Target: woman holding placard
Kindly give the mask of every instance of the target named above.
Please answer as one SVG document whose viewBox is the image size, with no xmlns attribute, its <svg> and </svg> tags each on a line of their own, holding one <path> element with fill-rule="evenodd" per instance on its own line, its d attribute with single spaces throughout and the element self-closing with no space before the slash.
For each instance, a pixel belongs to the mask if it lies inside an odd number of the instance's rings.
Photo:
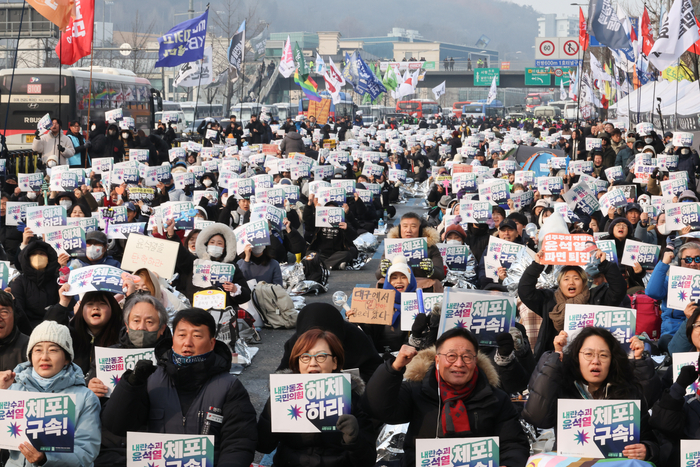
<svg viewBox="0 0 700 467">
<path fill-rule="evenodd" d="M 554 350 L 553 341 L 556 335 L 563 330 L 566 304 L 585 304 L 619 306 L 626 295 L 626 284 L 616 263 L 607 261 L 605 253 L 599 250 L 595 255 L 601 262 L 597 268 L 605 277 L 607 284 L 590 289 L 588 285 L 588 276 L 580 266 L 566 266 L 562 268 L 557 277 L 558 288 L 553 290 L 537 288 L 538 279 L 545 269 L 545 265 L 540 264 L 544 254 L 541 250 L 537 255 L 534 262 L 526 269 L 518 286 L 518 294 L 522 302 L 531 310 L 543 318 L 534 350 L 535 360 L 538 361 L 546 351 Z"/>
<path fill-rule="evenodd" d="M 85 385 L 83 373 L 73 361 L 73 344 L 68 328 L 53 321 L 44 321 L 32 331 L 29 341 L 27 355 L 29 361 L 19 365 L 12 371 L 7 371 L 0 374 L 0 388 L 18 391 L 63 394 L 71 394 L 75 396 L 75 418 L 74 433 L 74 445 L 72 453 L 49 452 L 40 452 L 31 444 L 26 442 L 19 445 L 19 451 L 10 450 L 10 458 L 5 466 L 43 465 L 48 466 L 91 466 L 98 455 L 100 444 L 100 404 L 98 399 Z"/>
<path fill-rule="evenodd" d="M 604 328 L 594 327 L 586 327 L 581 330 L 567 347 L 568 334 L 562 330 L 554 340 L 554 352 L 548 352 L 544 354 L 530 380 L 530 395 L 523 411 L 523 418 L 539 428 L 547 428 L 556 427 L 557 421 L 558 399 L 566 399 L 640 400 L 640 443 L 627 445 L 622 452 L 626 458 L 658 462 L 659 458 L 659 447 L 649 424 L 649 416 L 647 404 L 642 387 L 637 376 L 637 367 L 633 368 L 624 350 L 613 334 Z M 641 354 L 643 346 L 633 348 L 636 354 Z"/>
<path fill-rule="evenodd" d="M 344 414 L 339 417 L 336 426 L 336 430 L 317 433 L 273 433 L 271 423 L 271 404 L 268 400 L 258 422 L 258 452 L 269 453 L 278 448 L 272 464 L 277 467 L 351 467 L 374 466 L 376 458 L 375 438 L 371 421 L 360 409 L 360 401 L 365 389 L 364 382 L 358 376 L 352 376 L 352 391 L 351 414 Z M 341 342 L 333 333 L 315 328 L 306 332 L 298 338 L 292 350 L 289 361 L 290 370 L 282 371 L 301 374 L 340 372 L 343 368 L 344 360 L 344 352 Z"/>
</svg>

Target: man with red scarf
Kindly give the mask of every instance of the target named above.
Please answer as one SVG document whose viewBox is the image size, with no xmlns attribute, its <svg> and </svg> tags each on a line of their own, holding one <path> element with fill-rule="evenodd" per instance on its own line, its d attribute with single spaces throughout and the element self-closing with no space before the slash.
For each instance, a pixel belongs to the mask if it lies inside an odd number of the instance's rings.
<svg viewBox="0 0 700 467">
<path fill-rule="evenodd" d="M 488 358 L 478 355 L 478 342 L 470 331 L 457 327 L 443 333 L 437 341 L 435 347 L 417 352 L 414 347 L 404 345 L 396 358 L 378 367 L 368 383 L 363 399 L 363 406 L 369 415 L 389 424 L 410 423 L 403 447 L 405 453 L 402 462 L 402 467 L 411 467 L 415 465 L 415 438 L 485 437 L 499 436 L 500 465 L 510 467 L 525 467 L 529 454 L 528 440 L 520 425 L 518 413 L 505 392 L 497 388 L 498 380 L 497 374 Z"/>
</svg>

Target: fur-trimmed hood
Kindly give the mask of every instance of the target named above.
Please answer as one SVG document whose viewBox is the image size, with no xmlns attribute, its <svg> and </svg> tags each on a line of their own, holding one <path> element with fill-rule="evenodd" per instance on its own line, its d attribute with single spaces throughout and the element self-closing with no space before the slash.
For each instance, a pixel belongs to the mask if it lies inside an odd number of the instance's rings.
<svg viewBox="0 0 700 467">
<path fill-rule="evenodd" d="M 417 382 L 422 381 L 435 361 L 436 349 L 433 345 L 432 347 L 419 351 L 418 353 L 407 366 L 404 376 L 406 380 Z M 478 352 L 477 365 L 479 369 L 487 378 L 491 386 L 498 387 L 500 382 L 498 374 L 492 363 L 487 356 L 480 352 Z"/>
<path fill-rule="evenodd" d="M 214 235 L 221 235 L 224 239 L 226 244 L 225 249 L 226 255 L 222 262 L 227 263 L 232 263 L 237 255 L 236 238 L 231 228 L 221 223 L 216 223 L 204 228 L 199 235 L 196 241 L 195 250 L 198 258 L 202 260 L 211 260 L 211 258 L 207 251 L 207 243 Z"/>
<path fill-rule="evenodd" d="M 423 237 L 426 237 L 427 242 L 428 249 L 429 248 L 438 244 L 440 238 L 438 233 L 435 228 L 425 226 L 422 230 Z M 387 238 L 394 239 L 401 238 L 399 232 L 399 227 L 398 225 L 391 228 L 387 234 Z"/>
<path fill-rule="evenodd" d="M 354 395 L 361 396 L 365 393 L 365 382 L 359 377 L 351 373 L 347 373 L 351 375 L 351 384 L 352 392 L 356 394 Z M 293 370 L 287 368 L 276 371 L 275 374 L 293 374 Z"/>
</svg>

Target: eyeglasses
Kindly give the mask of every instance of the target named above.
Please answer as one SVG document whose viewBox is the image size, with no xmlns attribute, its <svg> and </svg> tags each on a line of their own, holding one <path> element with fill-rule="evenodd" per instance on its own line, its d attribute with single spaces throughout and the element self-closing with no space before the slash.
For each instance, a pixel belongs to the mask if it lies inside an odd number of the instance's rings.
<svg viewBox="0 0 700 467">
<path fill-rule="evenodd" d="M 476 355 L 472 353 L 462 354 L 464 355 L 459 355 L 455 353 L 451 353 L 443 354 L 438 353 L 438 355 L 444 356 L 448 363 L 455 363 L 459 357 L 466 364 L 470 364 L 475 361 Z"/>
<path fill-rule="evenodd" d="M 700 263 L 700 256 L 694 256 L 696 257 L 688 256 L 686 257 L 684 257 L 683 260 L 686 264 L 690 264 L 694 262 L 696 263 Z"/>
<path fill-rule="evenodd" d="M 609 353 L 603 352 L 595 352 L 589 349 L 585 349 L 580 352 L 583 356 L 586 361 L 592 361 L 596 355 L 601 362 L 605 362 L 609 361 L 611 357 Z"/>
<path fill-rule="evenodd" d="M 334 355 L 323 352 L 321 352 L 313 355 L 306 353 L 302 354 L 299 358 L 299 361 L 305 364 L 310 363 L 311 359 L 315 359 L 317 363 L 324 363 L 328 357 L 332 357 Z"/>
</svg>

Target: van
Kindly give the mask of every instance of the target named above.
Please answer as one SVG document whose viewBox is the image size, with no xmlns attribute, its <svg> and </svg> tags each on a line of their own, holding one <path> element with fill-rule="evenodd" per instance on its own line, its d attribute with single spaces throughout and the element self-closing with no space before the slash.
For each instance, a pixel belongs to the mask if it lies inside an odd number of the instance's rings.
<svg viewBox="0 0 700 467">
<path fill-rule="evenodd" d="M 534 109 L 533 113 L 535 118 L 545 117 L 546 118 L 561 118 L 561 111 L 558 107 L 550 106 L 539 106 Z"/>
<path fill-rule="evenodd" d="M 159 122 L 164 122 L 167 127 L 168 122 L 172 122 L 176 133 L 180 133 L 184 132 L 187 126 L 185 115 L 182 110 L 174 110 L 170 111 L 166 111 L 156 112 L 155 114 L 156 130 Z"/>
</svg>

